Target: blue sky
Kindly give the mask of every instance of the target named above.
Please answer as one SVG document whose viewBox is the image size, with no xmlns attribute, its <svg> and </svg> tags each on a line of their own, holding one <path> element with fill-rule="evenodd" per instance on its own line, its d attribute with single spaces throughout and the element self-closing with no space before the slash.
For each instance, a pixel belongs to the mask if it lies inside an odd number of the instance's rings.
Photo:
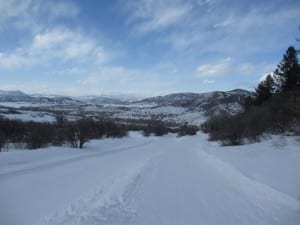
<svg viewBox="0 0 300 225">
<path fill-rule="evenodd" d="M 22 90 L 28 93 L 45 93 L 69 95 L 129 94 L 150 95 L 164 94 L 176 92 L 205 92 L 215 90 L 229 90 L 237 88 L 252 90 L 258 82 L 261 76 L 274 70 L 288 46 L 293 45 L 298 48 L 300 44 L 294 40 L 300 36 L 300 1 L 294 0 L 251 1 L 239 0 L 91 0 L 0 0 L 0 90 Z"/>
</svg>

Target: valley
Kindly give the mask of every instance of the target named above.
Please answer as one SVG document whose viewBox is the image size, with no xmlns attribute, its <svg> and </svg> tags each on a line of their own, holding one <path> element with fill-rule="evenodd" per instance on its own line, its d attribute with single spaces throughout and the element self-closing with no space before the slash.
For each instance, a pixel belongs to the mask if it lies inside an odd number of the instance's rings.
<svg viewBox="0 0 300 225">
<path fill-rule="evenodd" d="M 209 115 L 218 114 L 221 110 L 234 114 L 243 110 L 242 103 L 253 93 L 242 90 L 234 90 L 226 92 L 213 92 L 200 94 L 192 93 L 181 93 L 142 99 L 138 100 L 128 100 L 98 96 L 90 97 L 59 97 L 31 96 L 19 91 L 9 92 L 0 91 L 0 115 L 6 118 L 17 120 L 43 122 L 54 122 L 57 114 L 64 114 L 68 120 L 72 121 L 83 117 L 97 119 L 110 119 L 121 122 L 132 123 L 138 120 L 158 120 L 178 124 L 182 124 L 186 123 L 191 125 L 200 126 Z"/>
</svg>

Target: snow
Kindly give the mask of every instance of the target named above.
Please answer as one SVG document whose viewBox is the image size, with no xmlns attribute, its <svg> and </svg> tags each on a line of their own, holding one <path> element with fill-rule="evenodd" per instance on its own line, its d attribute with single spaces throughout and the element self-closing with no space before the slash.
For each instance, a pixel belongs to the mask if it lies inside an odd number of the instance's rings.
<svg viewBox="0 0 300 225">
<path fill-rule="evenodd" d="M 47 103 L 43 103 L 27 102 L 0 102 L 0 106 L 9 107 L 17 108 L 26 107 L 38 107 L 47 106 L 51 106 L 52 104 Z"/>
<path fill-rule="evenodd" d="M 236 102 L 232 103 L 226 104 L 220 104 L 219 107 L 222 111 L 223 110 L 229 112 L 231 114 L 236 114 L 243 111 L 243 106 L 240 104 Z"/>
<path fill-rule="evenodd" d="M 0 96 L 12 96 L 17 97 L 22 96 L 20 97 L 24 96 L 28 96 L 26 94 L 18 90 L 12 91 L 6 91 L 0 90 Z"/>
<path fill-rule="evenodd" d="M 181 114 L 185 112 L 186 110 L 186 109 L 182 107 L 168 106 L 161 106 L 159 107 L 155 107 L 150 109 L 144 110 L 143 110 L 145 114 L 151 114 L 155 115 L 164 114 Z"/>
<path fill-rule="evenodd" d="M 136 116 L 136 117 L 140 116 L 151 115 L 155 116 L 160 115 L 177 115 L 182 114 L 186 112 L 186 108 L 182 107 L 168 106 L 158 106 L 160 107 L 142 108 L 137 108 L 131 109 L 131 110 L 124 113 L 121 113 L 121 116 L 125 116 L 123 115 L 130 116 Z"/>
<path fill-rule="evenodd" d="M 116 114 L 116 110 L 115 110 L 111 112 L 115 112 L 114 118 L 129 119 L 144 119 L 149 120 L 153 118 L 153 117 L 163 119 L 161 120 L 166 121 L 180 123 L 187 123 L 193 125 L 200 126 L 204 121 L 205 123 L 206 118 L 203 113 L 198 111 L 189 109 L 184 107 L 176 106 L 156 106 L 158 107 L 144 108 L 130 108 L 126 111 L 121 111 L 117 113 Z"/>
<path fill-rule="evenodd" d="M 204 118 L 203 113 L 195 110 L 193 111 L 185 107 L 175 106 L 156 106 L 152 104 L 144 103 L 133 103 L 135 104 L 121 105 L 116 105 L 112 104 L 106 105 L 88 105 L 84 106 L 84 111 L 90 115 L 96 116 L 100 114 L 111 118 L 128 119 L 144 119 L 149 120 L 153 118 L 153 117 L 172 122 L 182 123 L 186 122 L 193 125 L 199 125 L 205 121 L 205 116 Z M 47 111 L 62 111 L 66 112 L 66 117 L 71 121 L 76 119 L 77 117 L 71 115 L 77 115 L 80 104 L 70 105 L 38 104 L 17 102 L 11 103 L 2 102 L 0 105 L 0 115 L 7 118 L 14 120 L 42 122 L 55 122 L 55 116 Z M 19 114 L 8 113 L 8 109 L 4 108 L 1 109 L 1 104 L 5 107 L 14 107 Z M 34 107 L 38 110 L 35 111 L 20 109 L 22 107 Z"/>
<path fill-rule="evenodd" d="M 221 224 L 244 225 L 279 225 L 283 224 L 298 225 L 300 221 L 300 175 L 300 152 L 295 139 L 291 137 L 284 138 L 285 147 L 274 137 L 261 143 L 235 147 L 220 147 L 216 142 L 208 142 L 206 136 L 200 133 L 195 136 L 178 138 L 174 135 L 144 138 L 141 134 L 132 132 L 127 138 L 97 140 L 88 142 L 84 150 L 76 150 L 65 147 L 60 148 L 54 147 L 32 151 L 13 151 L 0 153 L 0 224 L 11 225 L 58 225 L 69 224 L 76 225 L 111 224 L 115 225 L 138 224 L 148 225 L 159 224 L 217 225 Z"/>
<path fill-rule="evenodd" d="M 199 126 L 203 123 L 205 122 L 206 118 L 203 114 L 202 112 L 192 111 L 190 111 L 177 116 L 176 119 L 178 121 L 186 122 L 193 125 Z"/>
<path fill-rule="evenodd" d="M 122 107 L 135 108 L 139 109 L 140 108 L 150 108 L 155 107 L 158 105 L 155 103 L 148 103 L 140 102 L 142 103 L 136 102 L 138 103 L 134 102 L 135 103 L 128 102 L 130 103 L 123 104 L 119 103 L 121 104 L 117 104 L 109 103 L 111 104 L 105 103 L 107 104 L 100 103 L 102 104 L 98 104 L 96 105 L 101 106 L 109 108 L 117 108 Z"/>
<path fill-rule="evenodd" d="M 19 114 L 3 114 L 4 117 L 13 120 L 29 121 L 40 122 L 55 122 L 56 120 L 53 114 L 44 112 L 25 111 L 19 111 Z"/>
<path fill-rule="evenodd" d="M 272 138 L 261 143 L 257 143 L 236 147 L 230 147 L 230 146 L 221 148 L 207 147 L 206 145 L 206 152 L 232 165 L 246 176 L 254 180 L 261 182 L 265 182 L 270 186 L 275 189 L 289 195 L 294 198 L 300 200 L 300 186 L 299 163 L 300 153 L 299 146 L 300 142 L 293 137 L 273 136 Z"/>
</svg>

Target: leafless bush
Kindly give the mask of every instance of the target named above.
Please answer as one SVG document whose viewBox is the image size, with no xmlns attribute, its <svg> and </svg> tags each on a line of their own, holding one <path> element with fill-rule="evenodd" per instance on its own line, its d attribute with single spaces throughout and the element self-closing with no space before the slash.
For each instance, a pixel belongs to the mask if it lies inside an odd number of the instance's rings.
<svg viewBox="0 0 300 225">
<path fill-rule="evenodd" d="M 6 143 L 6 138 L 3 132 L 0 131 L 0 152 L 1 152 Z"/>
<path fill-rule="evenodd" d="M 179 137 L 187 135 L 196 135 L 197 131 L 198 131 L 198 127 L 186 124 L 182 125 L 181 125 L 178 132 L 178 137 Z"/>
<path fill-rule="evenodd" d="M 28 148 L 30 149 L 34 149 L 43 147 L 51 143 L 54 138 L 55 134 L 54 126 L 52 124 L 44 123 L 40 123 L 28 122 L 30 123 L 26 123 L 26 131 L 24 135 L 25 143 L 26 143 Z"/>
<path fill-rule="evenodd" d="M 103 136 L 112 137 L 122 137 L 127 135 L 127 126 L 117 124 L 111 121 L 95 121 L 87 119 L 84 119 L 73 122 L 61 121 L 60 119 L 58 123 L 46 123 L 28 122 L 16 121 L 0 118 L 0 151 L 5 144 L 5 143 L 9 143 L 17 145 L 21 145 L 25 144 L 28 149 L 34 149 L 43 147 L 49 145 L 62 145 L 66 143 L 75 148 L 82 148 L 84 144 L 91 139 L 102 138 Z"/>
<path fill-rule="evenodd" d="M 142 127 L 142 132 L 144 136 L 150 136 L 148 135 L 153 134 L 157 136 L 162 136 L 169 133 L 167 132 L 171 131 L 170 130 L 167 125 L 163 122 L 158 120 L 149 120 L 151 121 L 147 121 L 147 125 Z"/>
</svg>

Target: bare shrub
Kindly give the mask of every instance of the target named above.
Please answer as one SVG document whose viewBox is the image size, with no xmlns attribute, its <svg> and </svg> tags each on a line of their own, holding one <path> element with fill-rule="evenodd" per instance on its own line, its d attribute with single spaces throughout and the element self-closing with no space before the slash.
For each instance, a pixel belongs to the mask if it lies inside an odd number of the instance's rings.
<svg viewBox="0 0 300 225">
<path fill-rule="evenodd" d="M 1 152 L 6 143 L 6 137 L 4 133 L 3 132 L 2 133 L 0 129 L 0 152 Z"/>
<path fill-rule="evenodd" d="M 26 144 L 29 149 L 34 149 L 43 147 L 51 143 L 54 137 L 54 129 L 53 125 L 45 123 L 40 123 L 30 122 L 26 124 L 26 128 L 25 139 Z"/>
<path fill-rule="evenodd" d="M 197 131 L 198 131 L 198 127 L 190 125 L 189 126 L 186 122 L 185 124 L 180 126 L 178 133 L 178 137 L 184 136 L 187 135 L 196 135 Z"/>
<path fill-rule="evenodd" d="M 258 106 L 257 105 L 253 105 L 245 110 L 245 112 L 232 116 L 225 112 L 223 112 L 216 116 L 212 116 L 209 120 L 202 125 L 202 129 L 209 134 L 210 140 L 220 140 L 225 145 L 233 145 L 242 144 L 242 140 L 246 138 L 252 141 L 259 141 L 259 137 L 266 132 L 275 134 L 292 133 L 299 136 L 300 118 L 300 113 L 299 109 L 300 101 L 298 96 L 296 96 L 292 93 L 283 93 L 275 96 L 263 104 Z"/>
</svg>

